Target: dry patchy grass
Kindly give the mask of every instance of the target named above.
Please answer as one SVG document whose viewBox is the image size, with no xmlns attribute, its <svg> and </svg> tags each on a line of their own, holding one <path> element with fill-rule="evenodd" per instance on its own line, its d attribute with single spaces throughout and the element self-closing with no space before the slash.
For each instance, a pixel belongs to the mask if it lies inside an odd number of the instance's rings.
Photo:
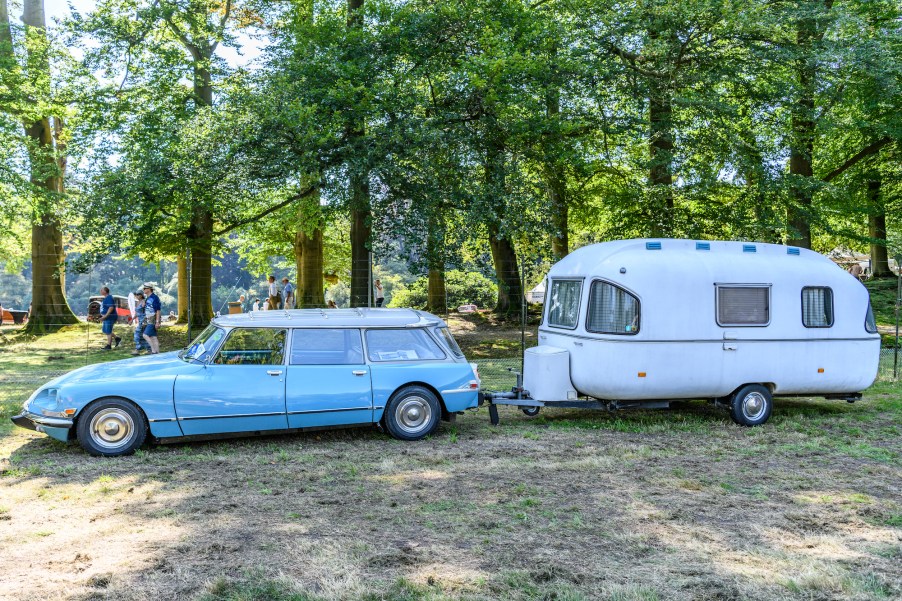
<svg viewBox="0 0 902 601">
<path fill-rule="evenodd" d="M 485 410 L 468 414 L 419 443 L 399 443 L 369 428 L 265 438 L 148 447 L 128 458 L 98 459 L 34 433 L 0 426 L 0 592 L 8 599 L 201 599 L 205 601 L 278 600 L 606 599 L 627 601 L 677 599 L 889 599 L 902 597 L 902 446 L 899 434 L 902 390 L 883 384 L 854 405 L 820 400 L 778 401 L 771 423 L 756 429 L 738 428 L 725 414 L 702 403 L 687 403 L 672 411 L 604 413 L 549 409 L 533 420 L 510 408 L 502 408 L 500 427 L 490 427 Z M 16 408 L 7 402 L 4 417 Z"/>
</svg>

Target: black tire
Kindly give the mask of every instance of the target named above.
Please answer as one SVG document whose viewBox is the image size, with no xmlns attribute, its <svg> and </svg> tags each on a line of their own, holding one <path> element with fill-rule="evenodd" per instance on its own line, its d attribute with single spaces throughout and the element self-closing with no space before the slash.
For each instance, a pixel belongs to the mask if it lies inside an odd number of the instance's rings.
<svg viewBox="0 0 902 601">
<path fill-rule="evenodd" d="M 540 414 L 541 407 L 537 406 L 525 406 L 521 407 L 521 411 L 528 417 L 534 417 Z"/>
<path fill-rule="evenodd" d="M 757 384 L 750 384 L 742 387 L 734 394 L 730 402 L 730 414 L 734 422 L 743 426 L 757 426 L 765 423 L 770 417 L 773 406 L 772 394 L 767 387 Z"/>
<path fill-rule="evenodd" d="M 129 401 L 110 398 L 96 401 L 87 407 L 79 417 L 77 425 L 77 438 L 80 444 L 90 455 L 111 457 L 131 454 L 143 444 L 147 435 L 147 425 L 145 417 L 139 408 Z"/>
<path fill-rule="evenodd" d="M 433 433 L 438 427 L 441 416 L 441 406 L 435 395 L 429 390 L 421 386 L 407 386 L 398 390 L 390 399 L 385 409 L 385 426 L 388 433 L 393 437 L 400 440 L 412 441 L 419 440 Z"/>
</svg>

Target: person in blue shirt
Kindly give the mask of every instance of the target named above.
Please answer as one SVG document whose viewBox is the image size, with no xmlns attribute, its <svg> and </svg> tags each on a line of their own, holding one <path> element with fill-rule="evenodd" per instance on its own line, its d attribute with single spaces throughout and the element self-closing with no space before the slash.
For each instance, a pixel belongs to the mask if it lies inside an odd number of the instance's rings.
<svg viewBox="0 0 902 601">
<path fill-rule="evenodd" d="M 162 307 L 160 299 L 154 292 L 153 284 L 145 283 L 143 287 L 144 294 L 146 295 L 145 308 L 145 324 L 143 334 L 144 338 L 151 347 L 151 354 L 159 354 L 159 343 L 157 329 L 161 323 Z"/>
<path fill-rule="evenodd" d="M 146 300 L 143 292 L 139 291 L 135 293 L 136 306 L 135 304 L 135 314 L 133 322 L 134 328 L 134 338 L 135 348 L 131 355 L 139 355 L 143 351 L 151 351 L 149 343 L 145 340 L 143 335 L 145 327 L 146 311 Z"/>
<path fill-rule="evenodd" d="M 282 279 L 283 287 L 282 292 L 284 300 L 283 309 L 295 309 L 295 298 L 294 287 L 290 283 L 289 278 L 285 277 Z"/>
<path fill-rule="evenodd" d="M 102 331 L 107 337 L 107 344 L 102 350 L 110 350 L 113 346 L 113 341 L 115 337 L 115 347 L 118 347 L 121 342 L 121 337 L 114 335 L 114 325 L 118 319 L 116 304 L 114 297 L 110 293 L 110 289 L 105 286 L 100 289 L 100 293 L 103 298 L 100 312 L 102 323 Z"/>
</svg>

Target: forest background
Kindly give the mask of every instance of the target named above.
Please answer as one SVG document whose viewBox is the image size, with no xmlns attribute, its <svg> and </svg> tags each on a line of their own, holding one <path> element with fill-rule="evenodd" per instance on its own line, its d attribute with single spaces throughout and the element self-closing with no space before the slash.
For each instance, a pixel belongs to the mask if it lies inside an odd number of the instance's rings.
<svg viewBox="0 0 902 601">
<path fill-rule="evenodd" d="M 769 0 L 581 0 L 365 0 L 278 2 L 266 0 L 102 0 L 49 21 L 43 0 L 0 0 L 0 302 L 7 307 L 34 307 L 28 329 L 37 334 L 75 321 L 101 284 L 123 296 L 147 280 L 159 283 L 167 308 L 201 326 L 240 293 L 258 296 L 269 273 L 298 282 L 298 306 L 366 306 L 374 277 L 383 279 L 391 303 L 440 310 L 469 302 L 517 313 L 524 290 L 538 283 L 548 266 L 579 245 L 626 237 L 678 237 L 769 241 L 826 252 L 839 247 L 869 253 L 873 277 L 891 276 L 890 258 L 902 252 L 900 205 L 902 114 L 902 8 L 897 1 Z"/>
</svg>

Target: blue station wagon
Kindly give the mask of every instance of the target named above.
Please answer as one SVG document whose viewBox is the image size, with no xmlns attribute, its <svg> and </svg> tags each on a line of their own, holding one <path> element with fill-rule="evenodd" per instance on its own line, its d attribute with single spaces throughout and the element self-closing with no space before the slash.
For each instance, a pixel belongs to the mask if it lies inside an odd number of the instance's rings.
<svg viewBox="0 0 902 601">
<path fill-rule="evenodd" d="M 46 384 L 33 393 L 13 422 L 63 441 L 75 439 L 92 455 L 115 456 L 133 453 L 149 436 L 162 442 L 191 437 L 214 437 L 290 432 L 342 426 L 377 424 L 395 438 L 415 441 L 435 432 L 441 419 L 451 420 L 456 413 L 477 406 L 480 383 L 476 366 L 467 362 L 443 320 L 429 313 L 406 309 L 355 309 L 347 310 L 301 310 L 256 312 L 216 318 L 185 350 L 81 367 Z"/>
</svg>

